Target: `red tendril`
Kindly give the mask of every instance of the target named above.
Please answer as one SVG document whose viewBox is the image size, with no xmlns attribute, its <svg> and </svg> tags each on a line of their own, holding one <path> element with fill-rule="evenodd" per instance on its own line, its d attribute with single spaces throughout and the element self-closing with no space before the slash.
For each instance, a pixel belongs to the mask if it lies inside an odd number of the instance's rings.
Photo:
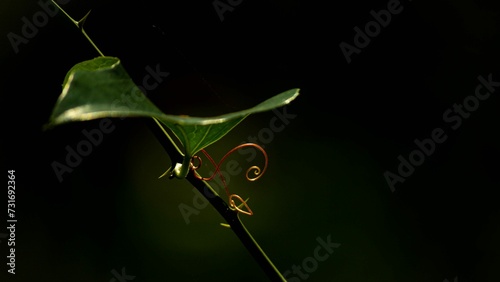
<svg viewBox="0 0 500 282">
<path fill-rule="evenodd" d="M 245 143 L 237 146 L 232 149 L 224 155 L 218 164 L 214 161 L 212 157 L 203 149 L 201 150 L 215 168 L 215 172 L 209 177 L 203 177 L 196 173 L 195 172 L 195 177 L 201 180 L 209 181 L 213 179 L 217 175 L 219 176 L 224 186 L 229 202 L 230 206 L 235 209 L 239 212 L 249 215 L 254 215 L 247 203 L 248 200 L 244 201 L 239 195 L 234 194 L 230 194 L 224 177 L 219 169 L 228 156 L 240 149 L 246 147 L 253 147 L 261 151 L 264 156 L 265 162 L 263 170 L 258 166 L 252 166 L 247 169 L 245 176 L 248 181 L 256 181 L 263 175 L 267 168 L 268 162 L 268 158 L 267 154 L 264 149 L 260 146 L 254 143 Z M 191 168 L 194 172 L 201 167 L 202 163 L 202 158 L 196 155 L 192 157 L 191 164 Z M 238 199 L 241 203 L 238 207 L 233 199 Z M 248 175 L 252 172 L 256 176 L 252 178 Z M 240 206 L 246 207 L 246 210 L 241 209 Z M 195 160 L 198 163 L 195 166 Z"/>
</svg>

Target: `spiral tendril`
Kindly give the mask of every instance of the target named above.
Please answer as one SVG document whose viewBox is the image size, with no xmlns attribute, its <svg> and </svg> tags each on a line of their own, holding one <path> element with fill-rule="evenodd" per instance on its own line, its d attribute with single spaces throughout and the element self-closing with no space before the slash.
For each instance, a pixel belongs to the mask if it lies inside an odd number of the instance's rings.
<svg viewBox="0 0 500 282">
<path fill-rule="evenodd" d="M 260 146 L 254 143 L 244 143 L 235 147 L 226 153 L 217 164 L 205 149 L 201 149 L 203 153 L 215 168 L 213 174 L 208 177 L 201 177 L 198 173 L 194 173 L 195 177 L 201 180 L 209 181 L 213 179 L 217 174 L 222 182 L 227 195 L 230 206 L 239 212 L 249 215 L 254 215 L 247 203 L 248 200 L 244 201 L 239 195 L 235 194 L 230 194 L 225 179 L 220 170 L 221 166 L 228 156 L 240 149 L 246 147 L 253 147 L 259 150 L 263 154 L 264 158 L 264 166 L 262 169 L 258 166 L 254 165 L 247 169 L 245 174 L 245 178 L 249 181 L 255 181 L 259 179 L 263 175 L 267 168 L 268 162 L 268 158 L 267 154 L 264 149 Z M 191 158 L 191 162 L 190 167 L 193 172 L 196 172 L 202 165 L 202 158 L 196 155 Z M 235 198 L 241 202 L 240 206 L 236 205 L 234 198 Z M 247 209 L 245 211 L 240 207 L 244 207 Z M 249 176 L 253 172 L 254 177 Z"/>
</svg>

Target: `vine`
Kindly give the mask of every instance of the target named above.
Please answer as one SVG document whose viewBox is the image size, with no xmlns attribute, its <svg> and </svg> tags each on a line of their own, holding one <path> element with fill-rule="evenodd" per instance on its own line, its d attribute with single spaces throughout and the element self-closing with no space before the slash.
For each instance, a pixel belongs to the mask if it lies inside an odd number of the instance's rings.
<svg viewBox="0 0 500 282">
<path fill-rule="evenodd" d="M 171 159 L 172 165 L 161 177 L 165 176 L 186 179 L 204 196 L 227 222 L 224 226 L 230 227 L 269 278 L 273 281 L 286 281 L 283 276 L 248 231 L 239 218 L 239 214 L 254 215 L 247 201 L 237 194 L 231 193 L 220 170 L 221 165 L 232 154 L 243 147 L 252 147 L 260 151 L 264 157 L 264 167 L 250 166 L 246 171 L 245 176 L 248 181 L 257 181 L 265 173 L 268 163 L 268 155 L 262 147 L 253 143 L 240 144 L 226 153 L 217 164 L 204 148 L 218 141 L 250 114 L 266 111 L 288 104 L 298 96 L 299 89 L 291 89 L 281 93 L 249 109 L 214 117 L 197 117 L 169 115 L 162 112 L 145 96 L 141 96 L 141 102 L 133 109 L 112 109 L 113 101 L 131 93 L 138 95 L 144 94 L 133 82 L 121 64 L 119 58 L 105 56 L 84 30 L 83 26 L 90 12 L 77 22 L 71 17 L 53 0 L 54 4 L 83 34 L 101 57 L 78 63 L 69 70 L 64 80 L 63 90 L 54 108 L 47 128 L 68 122 L 81 121 L 106 117 L 150 117 L 149 122 L 150 128 Z M 201 176 L 197 170 L 202 166 L 202 159 L 197 153 L 202 152 L 216 170 L 208 177 Z M 207 182 L 217 176 L 222 180 L 227 198 L 226 203 Z M 174 141 L 175 136 L 184 148 L 179 148 Z"/>
</svg>

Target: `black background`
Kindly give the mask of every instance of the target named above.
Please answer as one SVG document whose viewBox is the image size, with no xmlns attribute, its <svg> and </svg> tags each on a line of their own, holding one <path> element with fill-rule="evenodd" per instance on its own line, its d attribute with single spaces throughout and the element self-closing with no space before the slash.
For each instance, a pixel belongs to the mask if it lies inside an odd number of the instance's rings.
<svg viewBox="0 0 500 282">
<path fill-rule="evenodd" d="M 269 169 L 261 181 L 250 184 L 235 176 L 230 189 L 250 197 L 255 214 L 242 220 L 282 273 L 312 256 L 318 237 L 342 244 L 309 275 L 307 281 L 454 281 L 498 281 L 500 262 L 500 210 L 498 204 L 500 141 L 498 131 L 499 87 L 455 131 L 443 119 L 443 113 L 474 93 L 480 75 L 499 81 L 500 7 L 497 1 L 400 1 L 402 9 L 348 64 L 338 45 L 343 42 L 353 45 L 354 27 L 362 28 L 373 19 L 369 11 L 386 9 L 389 1 L 351 1 L 332 4 L 301 1 L 242 1 L 220 19 L 211 1 L 70 1 L 62 7 L 72 16 L 79 19 L 92 9 L 84 28 L 105 56 L 117 56 L 139 86 L 148 66 L 157 66 L 171 74 L 147 96 L 166 113 L 208 116 L 244 109 L 290 88 L 300 88 L 300 96 L 285 109 L 296 118 L 264 145 L 270 157 Z M 24 17 L 30 20 L 41 8 L 36 1 L 2 1 L 0 12 L 2 35 L 2 103 L 4 119 L 2 139 L 4 170 L 16 170 L 16 276 L 7 273 L 8 240 L 0 238 L 1 281 L 112 281 L 114 270 L 135 276 L 134 281 L 267 281 L 265 276 L 231 231 L 219 226 L 221 218 L 210 206 L 191 217 L 187 225 L 178 209 L 181 202 L 192 206 L 193 192 L 183 180 L 156 180 L 171 162 L 141 119 L 112 120 L 116 128 L 60 183 L 50 165 L 55 161 L 64 163 L 67 145 L 73 148 L 84 138 L 81 131 L 99 127 L 99 120 L 69 124 L 47 131 L 42 130 L 61 91 L 61 83 L 68 69 L 78 62 L 99 56 L 95 49 L 62 13 L 50 18 L 26 44 L 19 45 L 19 52 L 15 54 L 7 35 L 12 32 L 20 36 Z M 397 173 L 399 155 L 406 157 L 417 148 L 413 140 L 429 138 L 435 128 L 442 128 L 448 138 L 392 192 L 383 175 L 387 171 Z M 216 158 L 268 126 L 274 114 L 270 112 L 249 117 L 219 142 L 207 148 Z M 6 212 L 7 191 L 3 198 Z"/>
</svg>

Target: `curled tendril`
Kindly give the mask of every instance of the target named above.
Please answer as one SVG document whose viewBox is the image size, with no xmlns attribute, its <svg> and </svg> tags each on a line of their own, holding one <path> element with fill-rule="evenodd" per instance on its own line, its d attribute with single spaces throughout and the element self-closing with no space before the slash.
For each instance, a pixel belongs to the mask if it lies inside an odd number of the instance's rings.
<svg viewBox="0 0 500 282">
<path fill-rule="evenodd" d="M 252 181 L 258 180 L 262 175 L 262 173 L 260 167 L 256 166 L 252 166 L 247 170 L 246 175 L 247 180 Z M 253 170 L 253 174 L 254 172 L 255 177 L 251 178 L 249 175 Z"/>
<path fill-rule="evenodd" d="M 239 212 L 249 215 L 253 215 L 253 211 L 250 208 L 247 203 L 248 202 L 248 198 L 245 202 L 239 195 L 235 194 L 233 194 L 229 196 L 229 201 L 231 206 Z M 240 205 L 236 205 L 234 198 L 235 198 L 241 202 L 241 204 Z M 244 207 L 246 209 L 241 209 Z"/>
<path fill-rule="evenodd" d="M 205 150 L 201 150 L 207 158 L 212 164 L 215 168 L 214 172 L 211 176 L 207 177 L 203 177 L 196 173 L 194 174 L 196 178 L 207 181 L 211 180 L 217 175 L 219 176 L 224 186 L 229 202 L 230 206 L 237 210 L 237 211 L 248 215 L 252 215 L 253 213 L 247 203 L 247 201 L 243 201 L 239 195 L 235 194 L 230 194 L 225 180 L 220 170 L 221 166 L 228 156 L 240 149 L 246 147 L 253 147 L 261 151 L 264 157 L 264 166 L 261 170 L 261 167 L 255 165 L 248 168 L 245 174 L 245 178 L 249 181 L 255 181 L 259 179 L 263 175 L 267 168 L 268 162 L 268 158 L 267 154 L 264 149 L 260 146 L 254 143 L 244 143 L 235 147 L 225 154 L 219 162 L 220 163 L 216 163 L 213 159 Z M 196 155 L 192 157 L 190 167 L 194 172 L 202 166 L 202 158 Z M 235 204 L 234 199 L 235 198 L 240 201 L 246 210 L 241 209 L 240 207 Z M 249 176 L 253 172 L 254 177 Z"/>
<path fill-rule="evenodd" d="M 201 167 L 202 161 L 200 157 L 195 155 L 195 156 L 192 157 L 191 162 L 191 168 L 192 170 L 196 170 Z M 194 165 L 194 163 L 195 159 L 198 163 L 198 165 Z M 197 176 L 197 178 L 202 179 L 204 178 L 201 178 Z"/>
</svg>

